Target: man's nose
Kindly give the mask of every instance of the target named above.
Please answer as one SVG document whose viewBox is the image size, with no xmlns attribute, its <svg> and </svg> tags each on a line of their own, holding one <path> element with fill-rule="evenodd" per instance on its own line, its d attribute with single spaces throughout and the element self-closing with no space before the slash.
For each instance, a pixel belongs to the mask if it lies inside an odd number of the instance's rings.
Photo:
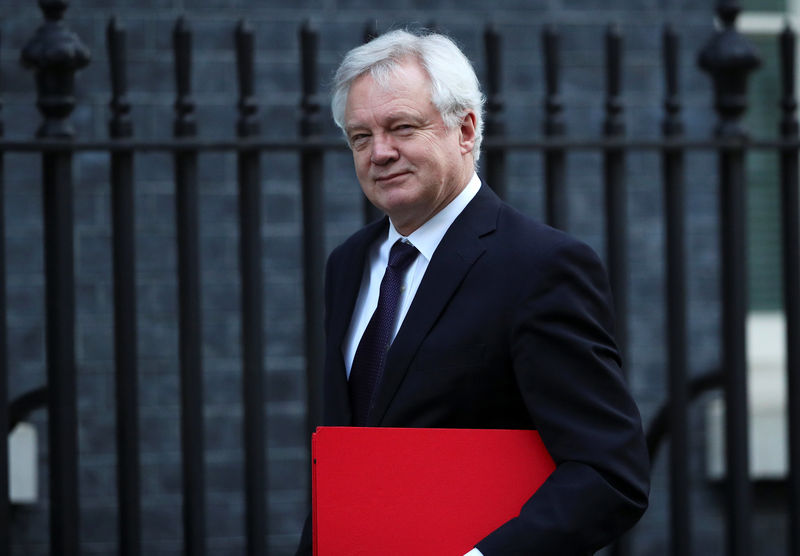
<svg viewBox="0 0 800 556">
<path fill-rule="evenodd" d="M 399 154 L 391 136 L 384 134 L 377 134 L 373 136 L 372 151 L 370 160 L 373 164 L 380 165 L 384 165 L 398 159 Z"/>
</svg>

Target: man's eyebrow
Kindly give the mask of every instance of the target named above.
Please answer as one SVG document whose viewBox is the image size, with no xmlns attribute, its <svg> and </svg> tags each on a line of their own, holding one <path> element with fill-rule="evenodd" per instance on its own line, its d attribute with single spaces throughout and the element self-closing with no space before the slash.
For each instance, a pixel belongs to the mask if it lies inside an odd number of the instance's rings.
<svg viewBox="0 0 800 556">
<path fill-rule="evenodd" d="M 351 122 L 345 122 L 344 129 L 345 133 L 349 133 L 353 130 L 358 129 L 363 129 L 368 126 L 364 123 L 358 120 Z"/>
<path fill-rule="evenodd" d="M 391 125 L 401 120 L 405 120 L 420 124 L 424 122 L 426 118 L 422 115 L 411 111 L 402 110 L 390 113 L 385 117 L 384 121 L 386 124 Z M 345 124 L 344 131 L 346 135 L 358 130 L 369 130 L 369 125 L 363 122 L 357 121 Z"/>
<path fill-rule="evenodd" d="M 400 120 L 409 120 L 417 122 L 421 122 L 425 118 L 421 115 L 410 111 L 397 111 L 399 112 L 390 113 L 387 117 L 387 121 L 391 123 Z"/>
</svg>

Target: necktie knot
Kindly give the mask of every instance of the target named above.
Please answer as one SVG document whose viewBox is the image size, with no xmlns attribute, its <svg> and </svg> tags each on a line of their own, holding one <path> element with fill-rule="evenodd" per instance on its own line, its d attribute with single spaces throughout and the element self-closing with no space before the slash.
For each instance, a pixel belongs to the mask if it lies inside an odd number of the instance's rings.
<svg viewBox="0 0 800 556">
<path fill-rule="evenodd" d="M 415 258 L 419 251 L 411 244 L 402 240 L 397 240 L 392 247 L 389 256 L 388 266 L 389 266 L 398 271 L 403 272 L 411 263 Z"/>
</svg>

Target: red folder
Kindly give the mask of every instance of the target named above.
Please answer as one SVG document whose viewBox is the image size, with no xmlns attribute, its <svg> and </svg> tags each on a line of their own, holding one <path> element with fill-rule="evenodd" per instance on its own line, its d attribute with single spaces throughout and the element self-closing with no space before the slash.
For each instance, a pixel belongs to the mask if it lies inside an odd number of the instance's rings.
<svg viewBox="0 0 800 556">
<path fill-rule="evenodd" d="M 484 537 L 508 520 L 518 515 L 522 506 L 552 472 L 555 466 L 536 431 L 333 427 L 320 427 L 312 437 L 313 542 L 315 556 L 372 556 L 411 555 L 462 556 Z"/>
</svg>

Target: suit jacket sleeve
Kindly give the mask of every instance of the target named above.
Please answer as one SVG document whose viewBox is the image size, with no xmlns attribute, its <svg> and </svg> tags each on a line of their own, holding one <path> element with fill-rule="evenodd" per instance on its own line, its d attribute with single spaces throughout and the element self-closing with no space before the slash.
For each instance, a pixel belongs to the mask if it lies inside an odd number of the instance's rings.
<svg viewBox="0 0 800 556">
<path fill-rule="evenodd" d="M 545 263 L 532 270 L 537 276 L 529 282 L 534 285 L 519 302 L 510 339 L 513 370 L 526 406 L 557 466 L 555 471 L 522 509 L 518 517 L 506 523 L 477 545 L 485 556 L 519 554 L 553 555 L 564 556 L 590 553 L 611 542 L 636 522 L 646 508 L 649 485 L 649 463 L 638 411 L 625 385 L 613 336 L 613 319 L 605 270 L 593 251 L 583 244 L 570 239 L 553 246 Z"/>
</svg>

